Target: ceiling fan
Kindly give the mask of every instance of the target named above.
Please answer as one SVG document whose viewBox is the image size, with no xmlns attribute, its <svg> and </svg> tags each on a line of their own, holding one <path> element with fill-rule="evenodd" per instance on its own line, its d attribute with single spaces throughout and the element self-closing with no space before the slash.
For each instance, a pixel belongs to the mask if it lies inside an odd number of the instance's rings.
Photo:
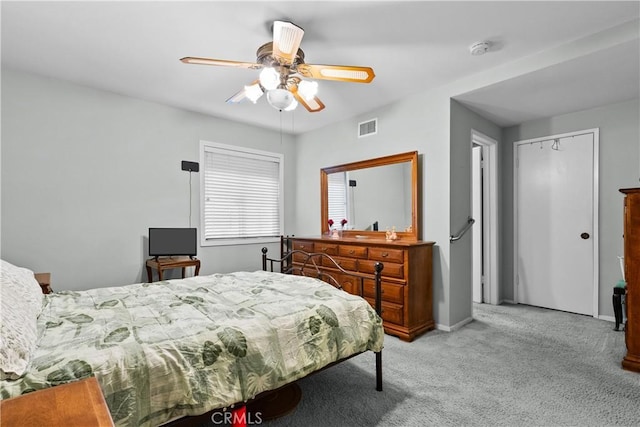
<svg viewBox="0 0 640 427">
<path fill-rule="evenodd" d="M 326 107 L 316 95 L 318 86 L 317 82 L 303 78 L 363 83 L 370 83 L 375 76 L 371 67 L 305 64 L 304 53 L 299 47 L 305 30 L 288 21 L 273 21 L 273 41 L 266 43 L 258 48 L 256 62 L 245 62 L 197 57 L 185 57 L 180 60 L 184 63 L 262 70 L 258 78 L 228 99 L 227 103 L 239 103 L 247 98 L 254 103 L 266 92 L 267 102 L 278 110 L 292 111 L 300 103 L 310 112 L 319 112 Z"/>
</svg>

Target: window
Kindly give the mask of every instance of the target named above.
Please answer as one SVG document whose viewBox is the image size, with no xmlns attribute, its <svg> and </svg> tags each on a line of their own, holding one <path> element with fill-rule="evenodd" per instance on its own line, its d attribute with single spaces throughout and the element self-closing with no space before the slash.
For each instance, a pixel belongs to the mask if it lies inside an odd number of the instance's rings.
<svg viewBox="0 0 640 427">
<path fill-rule="evenodd" d="M 282 233 L 283 225 L 283 155 L 234 146 L 202 141 L 200 149 L 200 161 L 203 168 L 201 175 L 201 242 L 202 246 L 250 243 L 259 243 L 277 241 Z"/>
<path fill-rule="evenodd" d="M 347 176 L 346 172 L 335 172 L 327 175 L 328 191 L 328 218 L 333 220 L 338 225 L 342 219 L 348 218 L 347 193 Z"/>
</svg>

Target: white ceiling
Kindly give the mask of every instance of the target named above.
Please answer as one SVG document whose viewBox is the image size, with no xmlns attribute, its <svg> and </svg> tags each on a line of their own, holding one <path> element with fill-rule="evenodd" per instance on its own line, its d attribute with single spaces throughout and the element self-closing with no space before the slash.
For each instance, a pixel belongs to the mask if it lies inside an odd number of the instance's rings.
<svg viewBox="0 0 640 427">
<path fill-rule="evenodd" d="M 536 119 L 568 113 L 637 98 L 640 94 L 640 47 L 638 39 L 625 43 L 527 74 L 473 91 L 457 97 L 455 99 L 502 127 L 509 126 Z"/>
<path fill-rule="evenodd" d="M 267 2 L 186 2 L 54 2 L 1 2 L 2 65 L 155 102 L 279 130 L 281 116 L 286 124 L 284 132 L 300 133 L 352 117 L 412 94 L 544 51 L 640 17 L 640 2 L 632 1 L 504 2 L 445 2 L 425 1 L 403 2 Z M 631 42 L 455 98 L 502 126 L 638 97 L 639 73 L 638 40 Z M 262 99 L 255 104 L 226 105 L 225 100 L 257 77 L 257 71 L 183 64 L 178 59 L 189 55 L 254 62 L 257 47 L 270 40 L 269 24 L 276 19 L 289 20 L 306 29 L 302 44 L 307 63 L 372 66 L 377 76 L 371 84 L 320 81 L 319 97 L 327 107 L 319 113 L 309 113 L 300 107 L 294 113 L 279 113 Z M 475 57 L 469 54 L 470 44 L 486 39 L 493 45 L 489 53 Z"/>
</svg>

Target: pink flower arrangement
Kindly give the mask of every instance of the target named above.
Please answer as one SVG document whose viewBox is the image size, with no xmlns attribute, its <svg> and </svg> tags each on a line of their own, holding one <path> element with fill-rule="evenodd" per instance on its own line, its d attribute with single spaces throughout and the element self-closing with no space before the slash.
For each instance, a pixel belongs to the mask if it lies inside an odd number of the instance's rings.
<svg viewBox="0 0 640 427">
<path fill-rule="evenodd" d="M 331 229 L 332 225 L 333 227 L 334 221 L 331 219 L 329 219 L 328 221 L 329 229 Z"/>
<path fill-rule="evenodd" d="M 345 224 L 348 222 L 347 219 L 342 219 L 340 222 L 343 228 L 344 228 Z"/>
</svg>

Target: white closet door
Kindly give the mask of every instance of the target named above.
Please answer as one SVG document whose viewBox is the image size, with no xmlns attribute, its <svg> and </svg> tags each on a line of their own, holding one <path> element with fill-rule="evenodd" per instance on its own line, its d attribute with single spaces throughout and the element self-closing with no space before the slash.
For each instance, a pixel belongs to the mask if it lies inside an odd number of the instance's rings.
<svg viewBox="0 0 640 427">
<path fill-rule="evenodd" d="M 517 145 L 516 175 L 517 243 L 516 253 L 517 278 L 517 300 L 521 303 L 590 315 L 594 314 L 594 151 L 594 134 L 589 133 L 569 137 Z"/>
</svg>

